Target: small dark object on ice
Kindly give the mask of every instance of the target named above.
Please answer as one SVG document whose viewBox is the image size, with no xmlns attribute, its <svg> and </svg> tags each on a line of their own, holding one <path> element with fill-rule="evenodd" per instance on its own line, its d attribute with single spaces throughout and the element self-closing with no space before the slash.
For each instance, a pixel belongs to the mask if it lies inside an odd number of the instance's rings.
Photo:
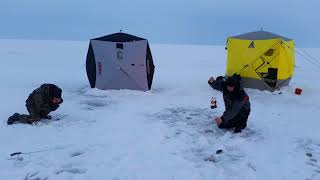
<svg viewBox="0 0 320 180">
<path fill-rule="evenodd" d="M 280 95 L 284 93 L 280 92 L 278 93 L 273 93 L 273 95 Z"/>
<path fill-rule="evenodd" d="M 220 154 L 224 151 L 221 149 L 220 149 L 216 151 L 216 154 Z"/>
<path fill-rule="evenodd" d="M 242 132 L 242 129 L 239 128 L 235 128 L 234 132 L 232 133 L 237 134 Z"/>
<path fill-rule="evenodd" d="M 46 116 L 44 116 L 43 119 L 48 119 L 48 120 L 52 119 L 52 116 L 48 115 Z"/>
<path fill-rule="evenodd" d="M 23 153 L 21 152 L 17 152 L 10 154 L 11 158 L 13 156 L 20 155 Z"/>
<path fill-rule="evenodd" d="M 306 153 L 306 156 L 311 157 L 313 156 L 312 153 Z"/>
<path fill-rule="evenodd" d="M 19 156 L 23 153 L 21 152 L 16 152 L 9 155 L 13 158 L 9 158 L 8 160 L 14 160 L 19 161 L 23 161 L 24 158 L 21 156 Z"/>
<path fill-rule="evenodd" d="M 210 129 L 208 129 L 203 132 L 207 133 L 213 133 L 214 131 Z"/>
</svg>

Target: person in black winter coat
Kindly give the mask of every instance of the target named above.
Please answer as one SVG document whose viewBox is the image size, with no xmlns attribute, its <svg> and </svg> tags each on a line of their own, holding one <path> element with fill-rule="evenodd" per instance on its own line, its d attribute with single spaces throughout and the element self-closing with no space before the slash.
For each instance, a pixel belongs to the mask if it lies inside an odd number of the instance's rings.
<svg viewBox="0 0 320 180">
<path fill-rule="evenodd" d="M 227 79 L 221 76 L 216 79 L 211 77 L 208 82 L 211 87 L 219 91 L 223 92 L 223 96 L 225 105 L 225 110 L 222 116 L 215 119 L 215 121 L 218 127 L 227 129 L 234 128 L 234 133 L 240 133 L 242 129 L 246 128 L 247 124 L 247 120 L 249 116 L 250 112 L 250 104 L 249 97 L 245 91 L 240 87 L 240 75 L 233 75 Z"/>
</svg>

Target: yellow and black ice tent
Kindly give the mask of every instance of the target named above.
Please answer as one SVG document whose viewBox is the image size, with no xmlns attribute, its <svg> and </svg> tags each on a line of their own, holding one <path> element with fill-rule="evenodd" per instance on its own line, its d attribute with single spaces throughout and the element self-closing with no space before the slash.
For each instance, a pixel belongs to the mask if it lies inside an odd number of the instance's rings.
<svg viewBox="0 0 320 180">
<path fill-rule="evenodd" d="M 294 73 L 295 60 L 294 53 L 294 40 L 269 32 L 263 31 L 257 31 L 239 35 L 237 36 L 229 37 L 227 41 L 227 61 L 226 76 L 231 76 L 236 73 L 242 77 L 242 83 L 243 87 L 274 91 L 284 86 L 288 85 Z"/>
</svg>

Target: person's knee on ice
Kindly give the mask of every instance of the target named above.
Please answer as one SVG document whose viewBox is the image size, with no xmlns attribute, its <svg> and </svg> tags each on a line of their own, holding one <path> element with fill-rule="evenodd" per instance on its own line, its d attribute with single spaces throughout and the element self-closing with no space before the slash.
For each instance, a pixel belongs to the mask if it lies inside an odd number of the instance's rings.
<svg viewBox="0 0 320 180">
<path fill-rule="evenodd" d="M 215 120 L 216 123 L 219 128 L 222 129 L 224 128 L 222 119 L 220 118 L 222 117 L 216 117 Z"/>
<path fill-rule="evenodd" d="M 63 103 L 62 94 L 62 90 L 57 86 L 53 84 L 44 84 L 42 85 L 31 93 L 26 101 L 26 106 L 28 111 L 30 115 L 24 116 L 17 121 L 16 122 L 32 124 L 32 123 L 40 121 L 42 119 L 51 119 L 51 116 L 49 116 L 50 112 L 57 110 L 59 107 L 59 105 Z M 25 118 L 28 116 L 28 117 L 27 121 Z M 8 125 L 11 121 L 9 123 L 9 118 L 8 121 Z"/>
<path fill-rule="evenodd" d="M 218 128 L 223 129 L 230 129 L 234 128 L 234 133 L 239 133 L 244 129 L 246 128 L 247 124 L 248 114 L 247 116 L 241 112 L 240 114 L 235 117 L 235 118 L 228 121 L 224 120 L 224 118 L 223 117 L 219 117 L 215 118 L 215 121 L 218 127 Z"/>
</svg>

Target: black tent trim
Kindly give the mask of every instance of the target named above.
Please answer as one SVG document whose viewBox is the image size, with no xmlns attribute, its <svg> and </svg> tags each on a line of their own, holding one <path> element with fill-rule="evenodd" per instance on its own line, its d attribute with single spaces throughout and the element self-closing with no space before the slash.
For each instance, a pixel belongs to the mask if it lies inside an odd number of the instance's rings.
<svg viewBox="0 0 320 180">
<path fill-rule="evenodd" d="M 147 48 L 146 63 L 147 73 L 148 87 L 150 91 L 152 85 L 154 72 L 155 67 L 153 61 L 153 59 L 150 48 L 149 43 L 147 43 Z M 149 74 L 148 72 L 148 67 L 150 72 Z M 148 62 L 149 60 L 149 64 Z"/>
<path fill-rule="evenodd" d="M 90 42 L 88 51 L 87 56 L 86 63 L 86 67 L 87 77 L 88 77 L 91 88 L 94 88 L 95 87 L 96 79 L 96 65 L 95 58 L 91 42 Z"/>
<path fill-rule="evenodd" d="M 124 33 L 120 32 L 121 33 L 116 33 L 100 37 L 93 39 L 92 40 L 108 41 L 113 42 L 130 42 L 134 41 L 147 40 L 139 37 Z"/>
</svg>

